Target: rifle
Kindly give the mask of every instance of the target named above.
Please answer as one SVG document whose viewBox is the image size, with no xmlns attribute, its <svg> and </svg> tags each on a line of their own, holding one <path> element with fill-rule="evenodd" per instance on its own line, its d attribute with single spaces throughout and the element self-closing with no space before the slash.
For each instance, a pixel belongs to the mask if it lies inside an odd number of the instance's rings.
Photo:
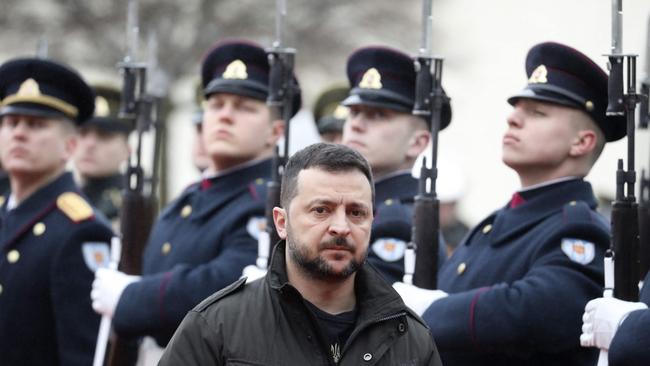
<svg viewBox="0 0 650 366">
<path fill-rule="evenodd" d="M 437 288 L 437 269 L 440 233 L 439 222 L 439 202 L 436 193 L 438 134 L 441 129 L 441 119 L 443 104 L 449 101 L 442 88 L 441 83 L 443 58 L 432 57 L 431 46 L 432 12 L 432 0 L 423 0 L 423 12 L 421 47 L 415 61 L 416 81 L 415 100 L 413 114 L 429 120 L 431 128 L 431 168 L 427 167 L 426 157 L 422 161 L 417 194 L 414 201 L 412 237 L 405 254 L 405 268 L 404 283 L 412 283 L 420 288 L 433 289 Z"/>
<path fill-rule="evenodd" d="M 138 7 L 137 0 L 129 0 L 127 18 L 127 51 L 123 61 L 118 64 L 123 77 L 123 84 L 119 117 L 126 120 L 135 125 L 137 136 L 137 143 L 134 155 L 130 156 L 125 176 L 126 182 L 122 197 L 122 204 L 120 216 L 120 224 L 122 235 L 122 250 L 119 264 L 119 270 L 125 273 L 133 275 L 141 274 L 142 253 L 155 217 L 156 200 L 155 195 L 155 179 L 145 179 L 142 163 L 143 134 L 150 129 L 155 119 L 155 98 L 147 92 L 146 64 L 137 62 L 137 55 L 139 30 L 138 21 Z M 132 340 L 126 339 L 113 334 L 108 361 L 108 366 L 116 366 L 133 365 L 137 360 L 137 343 Z"/>
<path fill-rule="evenodd" d="M 258 242 L 258 258 L 256 263 L 259 268 L 266 269 L 274 246 L 280 239 L 275 228 L 273 217 L 273 208 L 280 206 L 281 179 L 285 165 L 289 155 L 289 146 L 290 120 L 294 113 L 293 100 L 295 93 L 299 92 L 297 84 L 293 76 L 295 49 L 284 47 L 284 20 L 286 16 L 286 0 L 276 0 L 276 38 L 271 47 L 266 49 L 270 65 L 269 80 L 269 93 L 266 104 L 281 117 L 285 124 L 282 155 L 280 155 L 278 146 L 276 147 L 272 163 L 272 172 L 271 179 L 267 184 L 267 194 L 265 210 L 265 216 L 266 224 L 265 231 L 261 233 Z"/>
<path fill-rule="evenodd" d="M 645 275 L 650 269 L 650 172 L 643 169 L 640 181 L 639 208 L 639 226 L 640 246 L 639 251 L 640 255 L 640 280 L 643 280 Z M 645 79 L 641 82 L 640 94 L 643 96 L 640 107 L 639 122 L 639 127 L 647 130 L 650 122 L 650 104 L 648 99 L 650 94 L 650 53 L 646 57 Z M 647 45 L 646 50 L 650 52 L 650 18 L 649 16 L 647 28 Z M 647 168 L 650 169 L 650 163 Z"/>
<path fill-rule="evenodd" d="M 627 171 L 623 166 L 623 159 L 618 159 L 618 168 L 616 174 L 616 196 L 613 206 L 611 218 L 612 226 L 612 243 L 610 249 L 614 255 L 614 297 L 627 301 L 638 301 L 639 263 L 639 241 L 638 206 L 634 195 L 636 175 L 634 168 L 634 145 L 635 111 L 636 105 L 641 99 L 640 95 L 636 93 L 636 55 L 622 54 L 622 0 L 612 0 L 612 37 L 611 54 L 607 55 L 609 59 L 610 73 L 608 83 L 608 97 L 607 116 L 625 116 L 627 123 Z M 627 77 L 626 81 L 628 91 L 624 93 L 624 64 L 626 60 Z"/>
</svg>

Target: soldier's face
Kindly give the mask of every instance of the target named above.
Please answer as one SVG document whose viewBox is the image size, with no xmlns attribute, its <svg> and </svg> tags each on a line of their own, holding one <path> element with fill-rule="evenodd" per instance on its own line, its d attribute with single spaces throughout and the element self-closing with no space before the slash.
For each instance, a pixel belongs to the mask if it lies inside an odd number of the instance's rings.
<svg viewBox="0 0 650 366">
<path fill-rule="evenodd" d="M 356 150 L 367 159 L 376 177 L 398 170 L 409 168 L 404 164 L 409 164 L 421 151 L 424 147 L 414 149 L 414 127 L 410 115 L 387 109 L 359 105 L 350 107 L 350 113 L 343 129 L 342 143 L 347 146 Z"/>
<path fill-rule="evenodd" d="M 502 158 L 504 163 L 521 174 L 542 174 L 559 170 L 571 154 L 572 145 L 576 143 L 579 136 L 575 121 L 581 117 L 578 110 L 563 106 L 526 99 L 520 99 L 516 104 L 507 120 L 508 128 L 502 140 Z"/>
<path fill-rule="evenodd" d="M 121 165 L 127 160 L 129 153 L 129 148 L 126 136 L 120 133 L 109 133 L 93 128 L 82 128 L 80 132 L 78 147 L 75 153 L 74 158 L 75 167 L 83 177 L 94 178 L 108 176 L 119 172 Z"/>
<path fill-rule="evenodd" d="M 25 175 L 38 176 L 50 174 L 63 168 L 72 155 L 76 146 L 76 137 L 73 131 L 74 127 L 70 125 L 68 121 L 47 118 L 17 115 L 7 115 L 1 118 L 2 124 L 0 128 L 0 148 L 2 163 L 5 169 L 11 175 Z"/>
<path fill-rule="evenodd" d="M 370 183 L 360 171 L 339 172 L 333 173 L 315 168 L 300 171 L 298 176 L 297 193 L 286 211 L 277 207 L 274 211 L 274 217 L 279 236 L 287 241 L 287 257 L 288 269 L 293 268 L 310 278 L 328 281 L 341 281 L 350 277 L 362 264 L 366 259 L 373 215 Z"/>
<path fill-rule="evenodd" d="M 205 106 L 202 129 L 203 142 L 207 153 L 213 161 L 217 169 L 225 169 L 251 160 L 270 156 L 277 141 L 283 132 L 283 125 L 281 121 L 272 121 L 270 109 L 261 101 L 237 95 L 221 93 L 216 93 L 209 97 Z"/>
</svg>

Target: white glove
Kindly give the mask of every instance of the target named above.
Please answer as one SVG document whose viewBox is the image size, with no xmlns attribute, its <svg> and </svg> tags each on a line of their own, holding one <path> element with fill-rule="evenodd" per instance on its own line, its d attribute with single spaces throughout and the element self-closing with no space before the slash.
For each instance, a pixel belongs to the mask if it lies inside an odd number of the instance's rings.
<svg viewBox="0 0 650 366">
<path fill-rule="evenodd" d="M 247 277 L 246 282 L 247 283 L 249 283 L 258 279 L 265 276 L 267 272 L 268 271 L 264 269 L 260 269 L 257 265 L 249 265 L 244 268 L 243 272 L 242 277 Z"/>
<path fill-rule="evenodd" d="M 431 304 L 440 299 L 448 296 L 448 294 L 441 290 L 431 290 L 419 288 L 418 287 L 400 282 L 394 282 L 393 287 L 398 293 L 401 296 L 404 303 L 416 313 L 421 316 Z"/>
<path fill-rule="evenodd" d="M 648 309 L 644 303 L 623 301 L 615 298 L 606 297 L 594 299 L 588 302 L 585 307 L 585 311 L 582 318 L 583 320 L 582 333 L 580 337 L 580 342 L 583 347 L 596 347 L 607 351 L 617 329 L 631 311 L 643 309 Z"/>
<path fill-rule="evenodd" d="M 121 295 L 125 288 L 132 283 L 140 280 L 141 276 L 128 275 L 119 271 L 104 268 L 100 268 L 95 273 L 95 279 L 92 285 L 91 296 L 93 309 L 98 313 L 104 316 L 108 316 L 112 318 Z"/>
</svg>

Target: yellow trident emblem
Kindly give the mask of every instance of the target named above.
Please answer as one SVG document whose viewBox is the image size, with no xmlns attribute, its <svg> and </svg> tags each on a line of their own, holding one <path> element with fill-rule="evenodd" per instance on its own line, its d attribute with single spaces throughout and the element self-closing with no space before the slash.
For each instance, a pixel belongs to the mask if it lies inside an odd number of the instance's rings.
<svg viewBox="0 0 650 366">
<path fill-rule="evenodd" d="M 371 68 L 365 72 L 358 86 L 365 89 L 381 89 L 382 87 L 381 78 L 380 74 L 376 68 Z"/>
<path fill-rule="evenodd" d="M 547 77 L 548 72 L 545 66 L 543 65 L 539 65 L 532 73 L 528 81 L 528 83 L 532 84 L 539 83 L 546 83 L 548 82 Z"/>
<path fill-rule="evenodd" d="M 226 68 L 222 75 L 223 79 L 248 79 L 247 68 L 244 62 L 238 59 L 231 62 Z"/>
<path fill-rule="evenodd" d="M 38 84 L 33 78 L 29 78 L 22 83 L 18 91 L 17 95 L 22 96 L 40 96 L 41 94 L 40 88 Z"/>
</svg>

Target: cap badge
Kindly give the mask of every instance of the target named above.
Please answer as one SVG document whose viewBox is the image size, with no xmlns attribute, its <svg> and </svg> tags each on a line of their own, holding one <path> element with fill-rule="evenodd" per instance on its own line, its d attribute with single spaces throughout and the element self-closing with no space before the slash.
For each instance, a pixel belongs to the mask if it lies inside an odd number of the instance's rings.
<svg viewBox="0 0 650 366">
<path fill-rule="evenodd" d="M 17 95 L 22 97 L 29 96 L 29 97 L 40 96 L 41 94 L 40 88 L 38 84 L 33 78 L 30 78 L 26 80 L 21 84 L 19 89 Z"/>
<path fill-rule="evenodd" d="M 340 105 L 338 106 L 337 106 L 333 113 L 333 116 L 337 119 L 345 119 L 347 118 L 349 114 L 349 110 L 347 107 Z"/>
<path fill-rule="evenodd" d="M 109 116 L 110 110 L 109 105 L 107 101 L 104 97 L 100 96 L 97 96 L 95 100 L 95 115 L 98 117 L 105 117 Z"/>
<path fill-rule="evenodd" d="M 364 74 L 358 86 L 365 89 L 381 89 L 382 87 L 381 78 L 380 74 L 376 68 L 369 68 Z"/>
<path fill-rule="evenodd" d="M 539 65 L 532 73 L 529 79 L 528 78 L 528 83 L 532 84 L 541 83 L 546 83 L 548 82 L 547 77 L 548 72 L 545 66 L 546 65 Z"/>
<path fill-rule="evenodd" d="M 248 78 L 247 68 L 244 62 L 238 59 L 231 62 L 226 68 L 222 75 L 223 79 L 240 79 L 244 80 Z"/>
</svg>

